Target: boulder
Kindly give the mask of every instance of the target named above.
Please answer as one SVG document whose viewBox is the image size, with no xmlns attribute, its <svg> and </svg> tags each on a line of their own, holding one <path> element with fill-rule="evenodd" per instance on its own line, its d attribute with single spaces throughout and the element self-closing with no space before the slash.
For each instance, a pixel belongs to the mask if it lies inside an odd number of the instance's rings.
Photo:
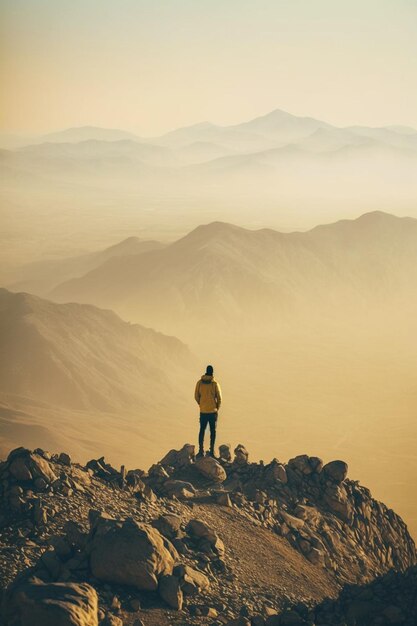
<svg viewBox="0 0 417 626">
<path fill-rule="evenodd" d="M 154 480 L 155 481 L 163 481 L 169 478 L 169 475 L 165 468 L 159 463 L 155 463 L 157 464 L 154 464 L 149 468 L 148 473 L 149 478 Z"/>
<path fill-rule="evenodd" d="M 324 561 L 324 555 L 322 551 L 318 549 L 313 547 L 306 555 L 309 561 L 315 565 L 323 565 Z"/>
<path fill-rule="evenodd" d="M 222 541 L 214 530 L 208 526 L 205 522 L 197 519 L 191 519 L 186 528 L 187 532 L 193 537 L 200 540 L 199 543 L 200 549 L 207 552 L 214 551 L 217 555 L 222 556 L 225 549 Z"/>
<path fill-rule="evenodd" d="M 86 545 L 88 537 L 87 533 L 84 532 L 80 524 L 72 520 L 68 520 L 64 525 L 64 531 L 66 535 L 66 540 L 70 546 L 74 546 L 76 548 L 80 550 L 84 549 Z"/>
<path fill-rule="evenodd" d="M 337 484 L 342 483 L 345 479 L 347 475 L 348 471 L 348 466 L 346 462 L 340 460 L 336 460 L 328 463 L 324 466 L 322 471 L 324 476 Z"/>
<path fill-rule="evenodd" d="M 132 519 L 121 521 L 111 519 L 99 518 L 95 523 L 91 543 L 89 547 L 91 573 L 98 579 L 106 582 L 129 585 L 138 589 L 154 591 L 158 588 L 158 579 L 163 575 L 172 573 L 174 562 L 175 548 L 171 545 L 167 550 L 167 542 L 157 530 L 151 526 L 137 522 Z"/>
<path fill-rule="evenodd" d="M 71 466 L 71 457 L 66 453 L 62 452 L 59 454 L 58 461 L 64 465 L 69 466 Z"/>
<path fill-rule="evenodd" d="M 210 526 L 201 520 L 194 518 L 189 521 L 186 530 L 190 535 L 198 538 L 202 538 L 207 539 L 210 541 L 215 541 L 217 534 Z"/>
<path fill-rule="evenodd" d="M 345 489 L 343 485 L 331 484 L 326 487 L 326 489 L 323 498 L 329 509 L 344 521 L 349 523 L 352 519 L 353 515 L 353 507 L 348 497 Z"/>
<path fill-rule="evenodd" d="M 157 498 L 154 492 L 150 486 L 141 480 L 137 480 L 135 487 L 135 497 L 142 501 L 155 502 Z"/>
<path fill-rule="evenodd" d="M 323 468 L 323 462 L 321 458 L 313 456 L 314 457 L 310 457 L 309 461 L 312 468 L 315 473 L 321 473 L 321 472 Z"/>
<path fill-rule="evenodd" d="M 160 533 L 170 540 L 176 538 L 180 533 L 180 528 L 182 520 L 178 515 L 172 514 L 165 514 L 152 521 L 152 526 L 157 529 Z"/>
<path fill-rule="evenodd" d="M 88 471 L 72 466 L 71 469 L 70 475 L 72 479 L 73 479 L 82 485 L 86 487 L 90 486 L 91 484 L 91 477 Z"/>
<path fill-rule="evenodd" d="M 224 469 L 217 460 L 210 456 L 206 456 L 201 458 L 197 460 L 195 464 L 195 468 L 205 477 L 215 482 L 219 483 L 224 481 L 228 477 Z"/>
<path fill-rule="evenodd" d="M 196 492 L 194 487 L 191 483 L 184 481 L 171 479 L 163 482 L 163 489 L 168 497 L 174 497 L 181 499 L 186 499 L 193 498 Z"/>
<path fill-rule="evenodd" d="M 288 481 L 286 470 L 283 464 L 279 463 L 278 459 L 273 459 L 271 463 L 267 466 L 266 471 L 266 478 L 269 483 L 279 482 L 285 485 Z"/>
<path fill-rule="evenodd" d="M 237 465 L 245 465 L 249 462 L 248 461 L 249 454 L 245 447 L 241 444 L 240 444 L 235 448 L 234 452 L 235 454 L 234 463 Z"/>
<path fill-rule="evenodd" d="M 18 448 L 10 453 L 8 459 L 10 474 L 18 481 L 25 481 L 34 480 L 41 477 L 48 484 L 58 479 L 52 468 L 51 464 L 41 456 L 30 451 L 24 448 Z"/>
<path fill-rule="evenodd" d="M 179 578 L 181 587 L 186 595 L 193 595 L 209 589 L 210 585 L 209 579 L 204 573 L 194 569 L 187 565 L 179 565 L 174 570 L 174 574 Z"/>
<path fill-rule="evenodd" d="M 116 478 L 120 476 L 119 472 L 109 464 L 105 462 L 104 456 L 97 459 L 92 459 L 86 463 L 86 468 L 90 470 L 97 476 L 101 478 L 110 480 Z"/>
<path fill-rule="evenodd" d="M 226 462 L 231 462 L 232 460 L 231 450 L 231 446 L 227 444 L 221 444 L 219 448 L 219 455 L 220 459 Z"/>
<path fill-rule="evenodd" d="M 305 455 L 299 455 L 293 458 L 288 461 L 288 467 L 292 469 L 293 471 L 297 471 L 305 475 L 311 474 L 314 471 L 310 464 L 309 460 L 309 456 L 304 454 Z"/>
<path fill-rule="evenodd" d="M 195 446 L 191 444 L 186 444 L 178 451 L 174 449 L 167 453 L 159 463 L 163 466 L 170 466 L 176 468 L 176 469 L 186 467 L 192 463 L 195 457 Z"/>
<path fill-rule="evenodd" d="M 183 593 L 180 584 L 179 580 L 176 576 L 170 575 L 165 575 L 160 578 L 158 588 L 158 592 L 161 598 L 172 608 L 177 610 L 181 610 L 183 605 Z"/>
<path fill-rule="evenodd" d="M 86 583 L 46 583 L 37 582 L 22 584 L 12 590 L 6 601 L 6 622 L 18 626 L 98 626 L 98 600 L 96 591 Z"/>
<path fill-rule="evenodd" d="M 299 530 L 304 527 L 305 522 L 297 517 L 293 516 L 282 510 L 280 510 L 280 514 L 286 524 L 291 528 L 297 530 Z"/>
</svg>

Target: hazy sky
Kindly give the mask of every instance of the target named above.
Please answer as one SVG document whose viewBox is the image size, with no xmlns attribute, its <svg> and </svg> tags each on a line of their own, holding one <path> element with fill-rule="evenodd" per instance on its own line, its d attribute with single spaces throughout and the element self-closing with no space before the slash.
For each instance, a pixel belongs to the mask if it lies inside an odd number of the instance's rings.
<svg viewBox="0 0 417 626">
<path fill-rule="evenodd" d="M 150 135 L 204 120 L 227 124 L 242 121 L 278 108 L 300 115 L 311 115 L 339 125 L 358 124 L 374 125 L 393 124 L 417 125 L 417 0 L 0 0 L 1 22 L 1 81 L 2 103 L 0 126 L 2 131 L 37 132 L 89 124 L 123 128 Z"/>
</svg>

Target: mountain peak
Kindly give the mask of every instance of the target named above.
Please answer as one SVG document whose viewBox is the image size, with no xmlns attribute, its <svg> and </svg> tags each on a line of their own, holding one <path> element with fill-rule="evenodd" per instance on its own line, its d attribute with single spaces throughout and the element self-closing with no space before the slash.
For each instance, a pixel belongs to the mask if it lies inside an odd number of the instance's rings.
<svg viewBox="0 0 417 626">
<path fill-rule="evenodd" d="M 313 132 L 319 128 L 331 128 L 331 124 L 309 117 L 297 116 L 277 108 L 264 115 L 257 117 L 242 124 L 235 126 L 235 128 L 239 127 L 249 129 L 255 131 L 270 132 L 296 130 L 308 133 Z"/>
<path fill-rule="evenodd" d="M 367 227 L 371 229 L 375 227 L 382 227 L 386 226 L 387 228 L 395 226 L 401 227 L 404 223 L 417 224 L 417 220 L 414 218 L 397 216 L 381 210 L 376 210 L 367 212 L 354 219 L 343 219 L 335 222 L 319 225 L 310 230 L 311 233 L 328 231 L 329 232 L 346 229 L 352 230 L 356 230 L 359 228 Z"/>
<path fill-rule="evenodd" d="M 247 230 L 243 228 L 230 223 L 219 221 L 214 221 L 207 224 L 200 225 L 172 245 L 182 245 L 185 243 L 191 243 L 195 244 L 197 242 L 201 243 L 227 235 L 231 233 L 243 233 Z"/>
<path fill-rule="evenodd" d="M 58 143 L 65 142 L 76 143 L 87 140 L 110 141 L 127 140 L 125 139 L 138 140 L 138 136 L 130 132 L 124 130 L 111 128 L 105 128 L 93 126 L 82 126 L 80 127 L 73 127 L 60 131 L 50 133 L 38 138 L 38 143 L 49 142 Z"/>
<path fill-rule="evenodd" d="M 35 451 L 22 447 L 13 449 L 0 467 L 1 498 L 5 545 L 18 546 L 23 558 L 17 561 L 11 549 L 5 552 L 0 577 L 2 589 L 8 587 L 5 604 L 6 626 L 17 624 L 15 615 L 31 614 L 31 626 L 54 623 L 54 607 L 59 603 L 60 616 L 72 615 L 77 602 L 79 620 L 60 621 L 79 625 L 98 623 L 97 591 L 106 585 L 107 594 L 100 594 L 100 612 L 112 617 L 117 599 L 118 623 L 131 623 L 132 611 L 139 610 L 145 622 L 167 626 L 178 621 L 172 610 L 180 611 L 181 624 L 195 624 L 196 607 L 211 619 L 223 612 L 222 624 L 338 624 L 341 609 L 349 616 L 343 623 L 412 624 L 415 615 L 416 547 L 399 515 L 373 499 L 368 489 L 347 478 L 347 464 L 339 459 L 324 464 L 320 458 L 301 454 L 282 464 L 275 458 L 268 464 L 249 462 L 249 451 L 240 443 L 232 453 L 230 445 L 220 445 L 218 458 L 195 456 L 195 446 L 186 443 L 180 450 L 172 449 L 146 472 L 140 469 L 116 469 L 101 456 L 82 465 L 74 463 L 69 453 L 51 454 L 38 447 Z M 391 584 L 370 599 L 371 586 L 377 577 L 388 572 Z M 52 549 L 42 555 L 32 544 L 43 544 L 45 532 L 55 535 Z M 346 589 L 337 597 L 344 583 L 356 584 L 356 597 L 350 601 Z M 31 535 L 16 532 L 16 527 L 25 526 L 31 521 Z M 373 621 L 350 621 L 359 614 Z M 385 615 L 400 615 L 405 619 L 385 620 Z M 143 605 L 138 610 L 137 591 Z"/>
<path fill-rule="evenodd" d="M 367 212 L 363 214 L 356 219 L 359 221 L 396 221 L 403 219 L 399 216 L 396 216 L 390 213 L 380 210 L 375 210 L 373 211 Z"/>
</svg>

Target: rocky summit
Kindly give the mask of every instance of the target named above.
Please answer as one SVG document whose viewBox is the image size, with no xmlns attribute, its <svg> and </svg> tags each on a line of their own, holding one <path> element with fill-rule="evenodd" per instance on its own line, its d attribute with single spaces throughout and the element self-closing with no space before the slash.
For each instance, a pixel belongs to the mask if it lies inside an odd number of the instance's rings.
<svg viewBox="0 0 417 626">
<path fill-rule="evenodd" d="M 318 457 L 301 455 L 283 463 L 274 458 L 269 464 L 251 462 L 247 447 L 220 445 L 218 458 L 196 458 L 194 445 L 187 444 L 178 450 L 172 450 L 148 470 L 111 467 L 102 456 L 81 466 L 64 453 L 51 454 L 43 450 L 14 449 L 0 465 L 0 543 L 1 623 L 7 626 L 179 626 L 203 624 L 214 626 L 348 626 L 396 624 L 411 626 L 417 623 L 417 563 L 415 546 L 402 519 L 383 504 L 373 499 L 368 489 L 348 478 L 348 465 L 340 459 L 325 463 Z"/>
</svg>

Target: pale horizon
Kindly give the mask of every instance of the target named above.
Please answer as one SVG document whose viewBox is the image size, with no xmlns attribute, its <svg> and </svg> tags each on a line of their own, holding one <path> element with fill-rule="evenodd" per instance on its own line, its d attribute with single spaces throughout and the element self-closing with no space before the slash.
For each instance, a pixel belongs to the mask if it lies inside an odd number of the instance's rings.
<svg viewBox="0 0 417 626">
<path fill-rule="evenodd" d="M 220 128 L 225 128 L 246 123 L 246 122 L 266 116 L 276 111 L 286 113 L 295 117 L 316 119 L 327 123 L 336 128 L 367 127 L 377 129 L 381 128 L 398 127 L 408 128 L 417 131 L 417 123 L 415 128 L 411 125 L 392 122 L 379 125 L 371 124 L 367 125 L 354 121 L 348 124 L 339 125 L 331 122 L 323 116 L 315 116 L 307 114 L 296 114 L 291 111 L 284 110 L 283 108 L 277 106 L 268 111 L 260 112 L 251 118 L 239 119 L 225 123 L 222 121 L 214 121 L 210 119 L 195 121 L 178 126 L 168 127 L 160 130 L 160 132 L 152 134 L 141 134 L 134 128 L 125 127 L 121 125 L 106 126 L 90 123 L 61 127 L 57 127 L 36 131 L 33 129 L 24 129 L 16 132 L 12 130 L 0 131 L 5 134 L 15 135 L 15 136 L 29 139 L 62 132 L 67 130 L 89 128 L 94 128 L 106 130 L 119 130 L 130 133 L 140 139 L 142 138 L 147 140 L 167 134 L 175 130 L 206 124 L 211 124 Z"/>
<path fill-rule="evenodd" d="M 356 0 L 343 8 L 325 0 L 312 4 L 304 0 L 291 3 L 265 1 L 261 8 L 249 2 L 190 2 L 178 0 L 169 4 L 125 1 L 122 6 L 112 0 L 91 3 L 43 0 L 36 3 L 2 0 L 0 4 L 3 31 L 0 76 L 3 92 L 0 126 L 3 133 L 36 134 L 83 126 L 125 129 L 145 137 L 159 135 L 176 128 L 208 121 L 221 125 L 237 124 L 263 115 L 277 108 L 298 116 L 314 117 L 340 127 L 355 125 L 376 126 L 399 125 L 417 127 L 417 49 L 415 29 L 417 6 L 406 0 L 395 3 Z"/>
</svg>

